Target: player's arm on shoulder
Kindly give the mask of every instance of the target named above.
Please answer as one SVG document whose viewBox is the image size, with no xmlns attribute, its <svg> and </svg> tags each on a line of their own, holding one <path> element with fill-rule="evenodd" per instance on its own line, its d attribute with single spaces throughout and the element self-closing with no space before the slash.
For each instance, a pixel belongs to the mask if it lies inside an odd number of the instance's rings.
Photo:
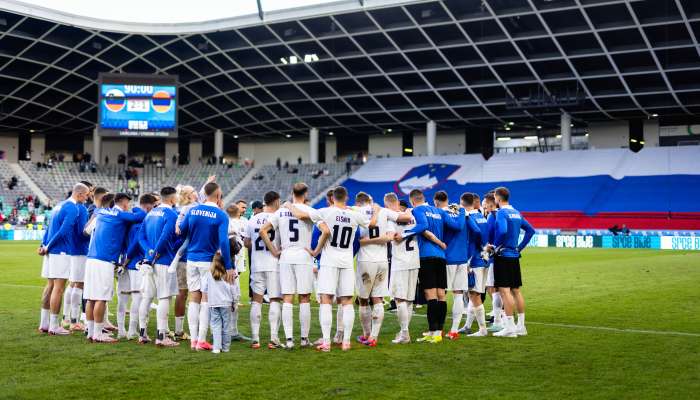
<svg viewBox="0 0 700 400">
<path fill-rule="evenodd" d="M 460 207 L 459 211 L 456 215 L 446 210 L 439 209 L 442 216 L 443 221 L 444 225 L 453 230 L 461 230 L 464 225 L 465 213 L 464 208 Z"/>
<path fill-rule="evenodd" d="M 187 235 L 189 228 L 191 211 L 191 207 L 180 221 L 176 225 L 176 229 L 175 231 L 177 235 Z"/>
<path fill-rule="evenodd" d="M 421 234 L 428 229 L 428 222 L 424 212 L 425 207 L 421 207 L 418 209 L 414 209 L 412 213 L 416 223 L 414 227 L 403 231 L 402 237 L 406 237 L 414 234 L 416 235 Z"/>
<path fill-rule="evenodd" d="M 297 207 L 295 204 L 287 202 L 285 206 L 292 214 L 297 219 L 315 222 L 319 219 L 313 211 L 317 211 L 311 208 L 307 210 L 302 209 L 301 207 Z M 316 216 L 316 220 L 314 220 L 313 216 Z"/>
<path fill-rule="evenodd" d="M 265 244 L 267 248 L 274 257 L 279 258 L 281 252 L 271 241 L 269 236 L 269 232 L 274 229 L 273 225 L 269 220 L 260 228 L 259 235 Z"/>
</svg>

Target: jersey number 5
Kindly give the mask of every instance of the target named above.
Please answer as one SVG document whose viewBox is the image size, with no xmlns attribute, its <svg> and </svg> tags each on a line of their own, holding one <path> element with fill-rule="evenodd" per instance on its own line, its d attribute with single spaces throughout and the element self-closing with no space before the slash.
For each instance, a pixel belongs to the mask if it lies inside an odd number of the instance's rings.
<svg viewBox="0 0 700 400">
<path fill-rule="evenodd" d="M 297 242 L 299 239 L 299 230 L 297 226 L 299 220 L 295 219 L 289 219 L 289 230 L 290 234 L 289 238 L 289 242 Z"/>
<path fill-rule="evenodd" d="M 330 242 L 331 246 L 345 249 L 349 248 L 352 235 L 352 228 L 348 226 L 344 226 L 341 230 L 339 225 L 334 225 L 333 230 L 332 237 Z M 340 235 L 338 234 L 340 230 Z"/>
</svg>

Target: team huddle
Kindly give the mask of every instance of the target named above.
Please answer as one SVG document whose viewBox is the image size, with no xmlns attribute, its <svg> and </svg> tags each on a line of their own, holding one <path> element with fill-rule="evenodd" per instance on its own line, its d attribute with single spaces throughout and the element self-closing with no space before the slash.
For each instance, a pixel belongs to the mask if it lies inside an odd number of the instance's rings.
<svg viewBox="0 0 700 400">
<path fill-rule="evenodd" d="M 416 342 L 439 343 L 444 337 L 455 340 L 464 332 L 470 337 L 496 336 L 511 337 L 526 335 L 519 257 L 535 230 L 509 203 L 510 191 L 501 186 L 481 197 L 473 193 L 463 193 L 458 204 L 450 204 L 446 192 L 436 192 L 431 206 L 420 189 L 409 192 L 409 204 L 392 193 L 385 194 L 382 206 L 365 193 L 359 192 L 350 208 L 348 191 L 340 185 L 326 194 L 327 208 L 310 208 L 306 184 L 293 184 L 290 201 L 283 202 L 279 193 L 270 190 L 261 203 L 254 202 L 250 221 L 243 216 L 247 206 L 244 200 L 225 208 L 220 187 L 211 176 L 198 193 L 192 186 L 164 187 L 159 193 L 143 194 L 134 208 L 127 193 L 111 194 L 84 181 L 75 185 L 69 197 L 55 207 L 38 253 L 43 257 L 42 276 L 48 280 L 42 296 L 40 332 L 61 336 L 83 331 L 90 342 L 111 343 L 124 339 L 150 344 L 149 319 L 152 307 L 156 309 L 155 345 L 172 348 L 187 340 L 193 350 L 228 352 L 232 341 L 245 338 L 238 331 L 241 285 L 239 277 L 249 259 L 251 304 L 250 310 L 251 348 L 259 349 L 263 303 L 268 302 L 269 348 L 313 347 L 327 353 L 333 343 L 350 350 L 357 298 L 362 334 L 354 340 L 369 347 L 376 347 L 384 318 L 386 297 L 394 300 L 400 328 L 392 344 L 411 343 L 409 329 L 417 293 L 426 299 L 428 329 Z M 310 338 L 312 293 L 320 303 L 318 317 L 323 336 L 314 342 Z M 447 313 L 446 292 L 453 292 L 452 326 L 443 334 Z M 117 327 L 108 320 L 108 306 L 117 291 Z M 491 325 L 487 327 L 487 317 L 483 303 L 488 293 L 492 299 Z M 299 341 L 295 340 L 294 301 L 298 302 Z M 175 319 L 174 332 L 168 327 L 173 298 Z M 334 302 L 336 306 L 336 332 L 331 338 Z M 470 330 L 475 320 L 479 329 Z M 466 325 L 459 326 L 466 313 Z M 280 322 L 284 337 L 280 339 Z"/>
</svg>

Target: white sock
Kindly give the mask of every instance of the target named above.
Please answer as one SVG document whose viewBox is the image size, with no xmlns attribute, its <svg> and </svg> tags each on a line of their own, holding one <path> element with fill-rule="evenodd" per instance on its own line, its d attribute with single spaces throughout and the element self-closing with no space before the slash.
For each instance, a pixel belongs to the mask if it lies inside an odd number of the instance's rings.
<svg viewBox="0 0 700 400">
<path fill-rule="evenodd" d="M 343 308 L 341 304 L 337 304 L 336 319 L 336 335 L 340 334 L 341 336 L 342 334 L 344 329 L 343 324 Z"/>
<path fill-rule="evenodd" d="M 301 338 L 308 338 L 310 329 L 311 321 L 311 310 L 310 303 L 300 303 L 299 308 L 299 315 L 301 327 Z"/>
<path fill-rule="evenodd" d="M 168 328 L 167 326 L 168 322 L 168 318 L 170 302 L 169 297 L 164 299 L 159 299 L 158 304 L 157 313 L 156 311 L 157 317 L 157 329 L 159 333 L 164 333 L 163 338 L 167 337 Z"/>
<path fill-rule="evenodd" d="M 104 322 L 100 323 L 94 322 L 93 338 L 97 338 L 101 336 L 104 328 L 105 323 Z"/>
<path fill-rule="evenodd" d="M 202 302 L 200 309 L 199 321 L 200 321 L 199 325 L 198 340 L 201 342 L 206 341 L 207 337 L 208 329 L 210 320 L 208 302 Z M 166 323 L 167 325 L 167 318 Z"/>
<path fill-rule="evenodd" d="M 94 337 L 95 333 L 94 334 L 95 326 L 94 320 L 87 320 L 87 335 L 88 339 L 92 339 Z"/>
<path fill-rule="evenodd" d="M 352 304 L 342 305 L 343 309 L 343 324 L 344 328 L 343 333 L 343 343 L 349 343 L 351 339 L 352 332 L 354 321 L 355 316 L 354 307 Z"/>
<path fill-rule="evenodd" d="M 409 322 L 409 316 L 408 303 L 401 301 L 403 302 L 398 302 L 397 307 L 397 313 L 400 325 L 401 332 L 408 332 Z"/>
<path fill-rule="evenodd" d="M 483 304 L 473 308 L 473 313 L 476 317 L 477 322 L 479 327 L 479 330 L 482 331 L 486 329 L 485 312 L 485 310 Z"/>
<path fill-rule="evenodd" d="M 39 324 L 40 329 L 42 329 L 47 330 L 49 326 L 50 312 L 50 310 L 48 309 L 41 308 L 40 319 L 40 326 Z"/>
<path fill-rule="evenodd" d="M 474 306 L 473 308 L 473 303 L 470 301 L 467 308 L 466 322 L 465 326 L 470 329 L 472 325 L 475 317 Z"/>
<path fill-rule="evenodd" d="M 250 316 L 251 334 L 253 341 L 259 341 L 259 333 L 261 321 L 262 314 L 261 310 L 262 304 L 253 301 L 251 305 Z"/>
<path fill-rule="evenodd" d="M 103 325 L 107 324 L 111 324 L 110 320 L 109 319 L 109 302 L 106 302 L 105 305 L 105 309 Z"/>
<path fill-rule="evenodd" d="M 284 303 L 282 306 L 282 322 L 285 334 L 285 338 L 289 339 L 293 337 L 293 305 L 290 303 Z"/>
<path fill-rule="evenodd" d="M 126 334 L 126 328 L 125 324 L 126 318 L 126 311 L 129 299 L 129 294 L 122 293 L 118 293 L 118 299 L 117 321 L 118 331 L 120 335 Z"/>
<path fill-rule="evenodd" d="M 525 326 L 525 313 L 518 313 L 517 326 L 519 330 Z"/>
<path fill-rule="evenodd" d="M 67 287 L 69 288 L 64 288 L 63 297 L 62 309 L 63 313 L 63 319 L 69 319 L 70 317 L 71 304 L 72 296 L 72 291 L 73 287 Z"/>
<path fill-rule="evenodd" d="M 82 299 L 83 289 L 78 287 L 74 287 L 71 294 L 70 305 L 70 311 L 69 318 L 72 323 L 77 322 L 79 317 L 82 303 Z"/>
<path fill-rule="evenodd" d="M 281 313 L 281 303 L 277 301 L 271 301 L 269 305 L 269 311 L 268 318 L 270 327 L 271 341 L 279 340 L 279 328 Z"/>
<path fill-rule="evenodd" d="M 368 306 L 359 306 L 359 310 L 360 318 L 363 334 L 363 336 L 367 337 L 371 334 L 372 312 L 371 308 Z"/>
<path fill-rule="evenodd" d="M 50 314 L 49 321 L 49 331 L 53 331 L 57 329 L 59 324 L 58 319 L 58 314 Z"/>
<path fill-rule="evenodd" d="M 383 322 L 384 316 L 384 305 L 380 303 L 378 304 L 374 304 L 372 308 L 371 321 L 371 334 L 370 334 L 372 338 L 377 339 Z"/>
<path fill-rule="evenodd" d="M 81 312 L 80 316 L 80 320 L 83 322 L 86 322 L 87 321 L 86 317 L 86 313 L 85 312 Z"/>
<path fill-rule="evenodd" d="M 183 333 L 184 331 L 184 316 L 176 316 L 175 319 L 175 332 L 179 334 Z"/>
<path fill-rule="evenodd" d="M 238 324 L 239 313 L 238 306 L 236 306 L 236 308 L 232 311 L 231 316 L 231 324 L 230 322 L 231 330 L 231 336 L 235 336 L 239 335 Z"/>
<path fill-rule="evenodd" d="M 129 334 L 132 335 L 136 334 L 138 332 L 139 316 L 139 311 L 141 300 L 141 293 L 137 292 L 133 292 L 135 293 L 131 293 L 131 301 L 129 319 Z"/>
<path fill-rule="evenodd" d="M 149 317 L 150 309 L 150 305 L 153 298 L 143 295 L 142 296 L 139 308 L 139 330 L 146 330 L 143 332 L 147 332 L 148 326 Z M 146 335 L 146 333 L 143 334 Z"/>
<path fill-rule="evenodd" d="M 198 341 L 199 323 L 199 319 L 201 304 L 191 301 L 188 304 L 188 322 L 191 341 L 194 342 Z"/>
<path fill-rule="evenodd" d="M 319 308 L 319 319 L 321 327 L 324 343 L 328 344 L 330 341 L 330 333 L 332 325 L 332 306 L 329 304 L 321 304 Z M 338 308 L 343 308 L 339 304 Z"/>
<path fill-rule="evenodd" d="M 506 316 L 506 329 L 513 331 L 516 329 L 513 316 Z"/>
<path fill-rule="evenodd" d="M 459 325 L 460 325 L 464 309 L 464 303 L 460 297 L 455 296 L 453 299 L 452 314 L 452 323 L 451 327 L 450 332 L 457 332 L 459 329 Z"/>
</svg>

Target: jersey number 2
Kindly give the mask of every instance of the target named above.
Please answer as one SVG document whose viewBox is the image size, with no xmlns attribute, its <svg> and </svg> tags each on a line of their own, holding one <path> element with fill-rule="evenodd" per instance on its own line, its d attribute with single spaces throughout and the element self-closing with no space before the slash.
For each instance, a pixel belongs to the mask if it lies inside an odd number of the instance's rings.
<svg viewBox="0 0 700 400">
<path fill-rule="evenodd" d="M 262 238 L 259 234 L 259 229 L 255 229 L 255 231 L 258 235 L 258 237 L 255 242 L 255 250 L 258 251 L 262 251 L 266 250 L 266 248 L 265 244 L 262 239 Z M 269 234 L 270 241 L 274 241 L 275 239 L 275 231 L 270 229 Z"/>
</svg>

